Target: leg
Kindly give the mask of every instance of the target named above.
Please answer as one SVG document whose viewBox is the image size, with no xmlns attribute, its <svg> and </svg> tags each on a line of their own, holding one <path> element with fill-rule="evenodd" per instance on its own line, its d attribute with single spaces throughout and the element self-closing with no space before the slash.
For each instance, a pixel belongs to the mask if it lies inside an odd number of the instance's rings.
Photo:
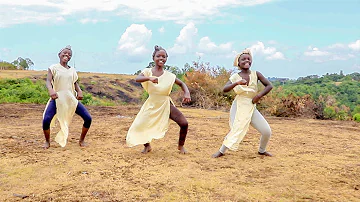
<svg viewBox="0 0 360 202">
<path fill-rule="evenodd" d="M 84 141 L 86 135 L 90 127 L 92 121 L 92 117 L 90 115 L 88 111 L 83 104 L 79 101 L 75 113 L 82 117 L 82 118 L 84 121 L 84 122 L 81 134 L 79 141 L 79 145 L 82 147 L 87 146 L 87 145 Z"/>
<path fill-rule="evenodd" d="M 150 143 L 146 143 L 145 145 L 144 143 L 144 148 L 142 152 L 144 154 L 145 154 L 151 151 L 152 149 Z"/>
<path fill-rule="evenodd" d="M 187 153 L 187 152 L 184 147 L 184 145 L 188 129 L 188 123 L 186 119 L 182 113 L 174 106 L 171 103 L 170 105 L 170 119 L 176 122 L 180 127 L 180 132 L 178 146 L 178 150 L 183 154 Z"/>
<path fill-rule="evenodd" d="M 268 123 L 265 119 L 257 109 L 255 109 L 252 117 L 251 124 L 255 129 L 261 133 L 260 144 L 258 153 L 261 155 L 269 156 L 273 156 L 268 152 L 266 151 L 266 147 L 270 139 L 271 135 L 271 129 Z"/>
<path fill-rule="evenodd" d="M 220 149 L 218 150 L 220 151 L 218 151 L 212 155 L 213 158 L 217 158 L 223 156 L 228 148 L 224 145 L 222 145 Z"/>
<path fill-rule="evenodd" d="M 56 104 L 55 100 L 51 100 L 48 106 L 47 107 L 43 120 L 42 127 L 43 127 L 43 131 L 45 138 L 45 143 L 43 147 L 44 149 L 48 149 L 50 146 L 50 125 L 52 120 L 56 113 Z"/>
</svg>

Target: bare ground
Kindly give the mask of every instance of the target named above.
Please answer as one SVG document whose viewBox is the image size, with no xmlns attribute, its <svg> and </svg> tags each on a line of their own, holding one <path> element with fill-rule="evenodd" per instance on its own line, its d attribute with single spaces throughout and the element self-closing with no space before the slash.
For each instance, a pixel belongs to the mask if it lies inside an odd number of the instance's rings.
<svg viewBox="0 0 360 202">
<path fill-rule="evenodd" d="M 0 104 L 0 199 L 6 201 L 44 201 L 360 201 L 360 124 L 352 122 L 324 121 L 305 119 L 290 119 L 267 117 L 273 131 L 273 135 L 268 149 L 275 157 L 263 157 L 256 154 L 260 135 L 252 128 L 241 144 L 241 151 L 228 153 L 224 157 L 217 159 L 210 158 L 211 154 L 217 151 L 228 129 L 228 112 L 180 108 L 187 118 L 190 125 L 186 147 L 190 153 L 182 155 L 177 152 L 178 126 L 172 122 L 166 137 L 152 142 L 153 151 L 145 155 L 141 154 L 142 146 L 127 148 L 125 144 L 126 133 L 140 107 L 141 106 L 88 107 L 93 117 L 93 122 L 87 138 L 90 147 L 80 148 L 77 144 L 82 124 L 81 118 L 75 115 L 70 128 L 69 143 L 63 149 L 53 140 L 58 129 L 57 125 L 52 132 L 52 144 L 49 150 L 42 150 L 43 138 L 41 124 L 44 105 Z"/>
</svg>

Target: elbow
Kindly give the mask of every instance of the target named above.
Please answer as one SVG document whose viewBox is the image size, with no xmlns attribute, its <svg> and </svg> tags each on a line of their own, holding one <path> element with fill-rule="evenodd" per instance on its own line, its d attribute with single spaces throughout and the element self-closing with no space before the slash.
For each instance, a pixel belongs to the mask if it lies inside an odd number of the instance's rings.
<svg viewBox="0 0 360 202">
<path fill-rule="evenodd" d="M 273 86 L 271 84 L 267 86 L 270 92 L 273 88 Z"/>
</svg>

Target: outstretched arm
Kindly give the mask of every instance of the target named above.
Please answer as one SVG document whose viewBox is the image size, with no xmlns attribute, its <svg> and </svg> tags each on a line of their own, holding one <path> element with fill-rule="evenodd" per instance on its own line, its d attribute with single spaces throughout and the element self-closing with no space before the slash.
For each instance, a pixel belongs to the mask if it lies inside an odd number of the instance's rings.
<svg viewBox="0 0 360 202">
<path fill-rule="evenodd" d="M 181 87 L 184 93 L 184 97 L 183 102 L 185 103 L 189 103 L 191 100 L 190 93 L 188 89 L 188 88 L 184 82 L 177 78 L 175 79 L 175 83 Z"/>
<path fill-rule="evenodd" d="M 261 82 L 265 87 L 260 93 L 253 98 L 253 103 L 257 103 L 260 99 L 262 97 L 269 93 L 272 89 L 273 87 L 270 81 L 266 78 L 259 72 L 257 70 L 256 74 L 257 73 L 258 80 L 262 81 Z"/>
</svg>

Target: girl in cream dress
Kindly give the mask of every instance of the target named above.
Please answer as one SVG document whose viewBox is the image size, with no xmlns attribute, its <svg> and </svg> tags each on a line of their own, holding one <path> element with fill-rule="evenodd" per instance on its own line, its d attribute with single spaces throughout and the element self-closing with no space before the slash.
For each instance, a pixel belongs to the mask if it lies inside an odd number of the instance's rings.
<svg viewBox="0 0 360 202">
<path fill-rule="evenodd" d="M 48 70 L 46 85 L 48 89 L 50 97 L 43 114 L 43 130 L 46 142 L 45 141 L 44 148 L 46 149 L 50 147 L 50 126 L 53 125 L 56 119 L 59 121 L 61 130 L 56 134 L 55 140 L 60 146 L 65 147 L 67 141 L 69 130 L 69 125 L 75 112 L 83 118 L 84 122 L 79 142 L 79 146 L 86 146 L 84 140 L 92 122 L 92 118 L 86 108 L 77 100 L 82 100 L 83 97 L 82 92 L 77 82 L 78 76 L 75 69 L 67 65 L 72 56 L 72 51 L 70 46 L 67 46 L 60 50 L 58 54 L 60 61 L 58 64 L 51 65 Z"/>
<path fill-rule="evenodd" d="M 266 147 L 271 135 L 271 130 L 268 123 L 256 108 L 256 104 L 260 99 L 260 98 L 269 93 L 272 88 L 271 84 L 259 71 L 251 71 L 250 69 L 252 61 L 252 57 L 249 50 L 245 50 L 236 56 L 234 63 L 234 65 L 240 68 L 240 72 L 232 75 L 229 80 L 225 85 L 223 91 L 228 92 L 233 89 L 237 95 L 236 96 L 231 106 L 229 122 L 230 128 L 230 132 L 227 134 L 219 151 L 211 156 L 215 158 L 223 156 L 227 149 L 237 151 L 240 143 L 248 131 L 250 124 L 261 133 L 260 145 L 257 153 L 261 155 L 272 156 L 269 152 L 266 151 Z M 258 85 L 257 87 L 258 79 L 266 87 L 260 92 L 258 92 Z"/>
<path fill-rule="evenodd" d="M 175 106 L 169 95 L 172 89 L 173 84 L 175 83 L 181 87 L 184 92 L 184 97 L 183 102 L 190 102 L 191 100 L 189 91 L 185 83 L 178 79 L 174 74 L 163 69 L 168 56 L 165 50 L 162 47 L 156 46 L 152 56 L 156 66 L 152 68 L 146 68 L 135 78 L 136 82 L 140 82 L 145 90 L 149 95 L 148 99 L 144 103 L 131 126 L 128 131 L 126 138 L 126 142 L 129 147 L 131 147 L 142 144 L 144 145 L 144 149 L 141 153 L 149 153 L 152 149 L 149 143 L 154 139 L 158 139 L 163 138 L 168 130 L 170 118 L 180 126 L 180 133 L 178 145 L 178 150 L 185 155 L 186 151 L 184 145 L 188 128 L 188 122 L 184 116 Z"/>
</svg>

